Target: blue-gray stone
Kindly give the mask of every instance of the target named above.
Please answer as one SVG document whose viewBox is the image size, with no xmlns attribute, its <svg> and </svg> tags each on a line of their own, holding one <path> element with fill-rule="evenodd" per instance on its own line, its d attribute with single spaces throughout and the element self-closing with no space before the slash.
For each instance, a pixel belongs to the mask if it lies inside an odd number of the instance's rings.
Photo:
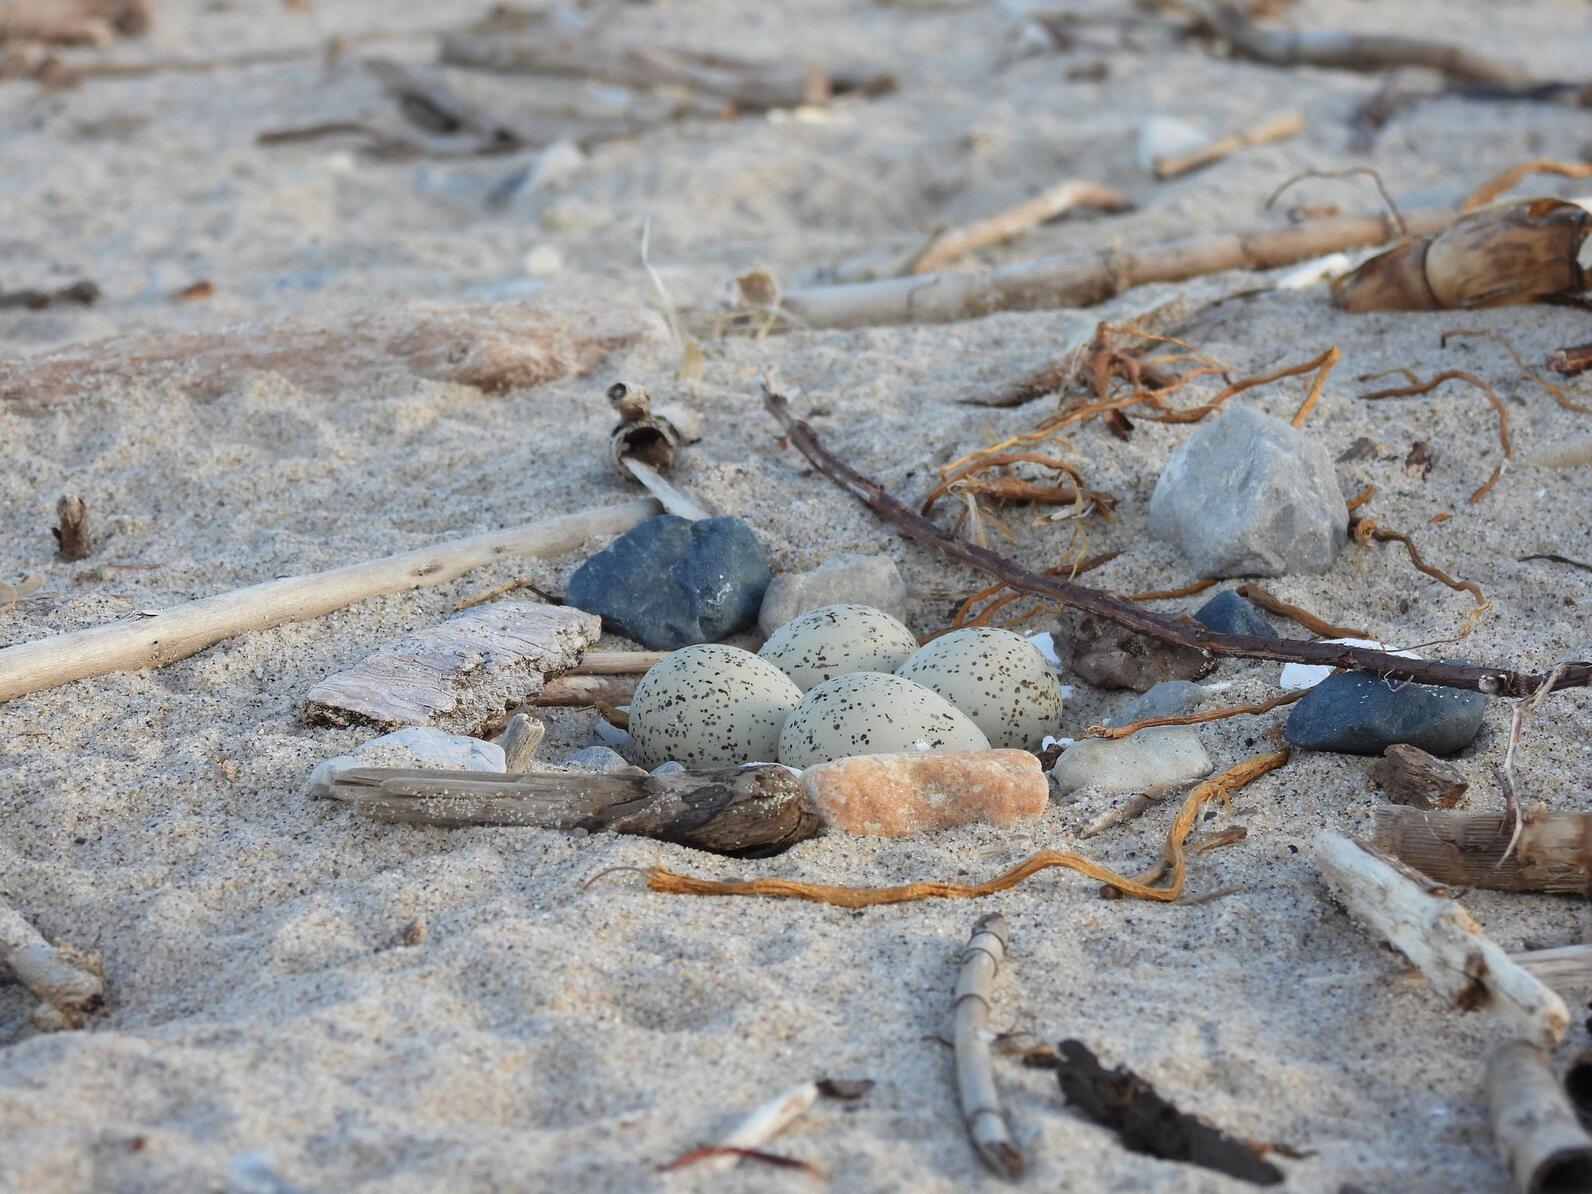
<svg viewBox="0 0 1592 1194">
<path fill-rule="evenodd" d="M 1193 615 L 1196 621 L 1217 633 L 1273 638 L 1280 637 L 1257 607 L 1233 590 L 1224 590 L 1205 604 Z"/>
<path fill-rule="evenodd" d="M 1379 756 L 1387 746 L 1401 743 L 1413 745 L 1436 755 L 1452 754 L 1468 745 L 1479 731 L 1487 700 L 1483 694 L 1428 685 L 1389 683 L 1377 676 L 1348 672 L 1328 676 L 1294 706 L 1284 729 L 1289 743 L 1307 749 Z"/>
<path fill-rule="evenodd" d="M 631 770 L 631 764 L 608 746 L 594 745 L 583 748 L 565 761 L 565 766 L 579 770 L 602 774 L 614 774 Z"/>
<path fill-rule="evenodd" d="M 718 641 L 754 623 L 772 575 L 766 555 L 752 528 L 740 518 L 720 517 L 694 521 L 663 514 L 643 522 L 585 561 L 571 577 L 566 596 L 568 605 L 599 615 L 607 628 L 655 650 L 670 650 L 693 644 Z"/>
<path fill-rule="evenodd" d="M 1154 717 L 1177 716 L 1195 711 L 1207 695 L 1201 686 L 1186 680 L 1168 680 L 1156 684 L 1142 694 L 1125 703 L 1122 707 L 1106 724 L 1113 727 L 1125 725 L 1137 720 Z"/>
</svg>

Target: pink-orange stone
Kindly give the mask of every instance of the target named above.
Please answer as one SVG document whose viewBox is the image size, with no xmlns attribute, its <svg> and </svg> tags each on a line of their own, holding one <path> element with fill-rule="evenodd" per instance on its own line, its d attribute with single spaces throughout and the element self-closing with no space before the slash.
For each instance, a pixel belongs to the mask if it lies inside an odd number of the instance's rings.
<svg viewBox="0 0 1592 1194">
<path fill-rule="evenodd" d="M 1004 826 L 1039 816 L 1046 807 L 1049 786 L 1038 758 L 1024 750 L 1000 750 L 858 756 L 807 767 L 802 776 L 804 791 L 829 827 L 860 835 L 898 836 L 981 821 Z"/>
</svg>

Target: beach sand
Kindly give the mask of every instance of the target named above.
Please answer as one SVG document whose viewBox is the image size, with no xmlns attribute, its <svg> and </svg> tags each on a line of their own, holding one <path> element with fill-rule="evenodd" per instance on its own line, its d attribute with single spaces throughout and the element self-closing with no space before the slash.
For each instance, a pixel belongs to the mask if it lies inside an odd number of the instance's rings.
<svg viewBox="0 0 1592 1194">
<path fill-rule="evenodd" d="M 876 1081 L 859 1103 L 823 1102 L 769 1147 L 820 1165 L 836 1190 L 933 1192 L 995 1187 L 966 1142 L 945 1041 L 957 956 L 978 916 L 999 909 L 1013 929 L 991 1023 L 1034 1044 L 1074 1037 L 1235 1134 L 1309 1150 L 1285 1166 L 1290 1191 L 1503 1190 L 1480 1084 L 1495 1025 L 1451 1009 L 1330 900 L 1310 856 L 1320 831 L 1364 832 L 1379 801 L 1362 758 L 1301 753 L 1202 827 L 1247 826 L 1244 843 L 1193 859 L 1189 891 L 1238 890 L 1194 907 L 1099 900 L 1096 884 L 1053 870 L 997 897 L 847 911 L 803 903 L 655 895 L 619 866 L 861 884 L 988 878 L 1037 848 L 1065 848 L 1111 800 L 1062 801 L 1024 828 L 969 827 L 902 840 L 819 837 L 772 861 L 729 861 L 648 840 L 524 829 L 434 830 L 372 824 L 304 793 L 309 768 L 373 734 L 303 725 L 307 690 L 396 635 L 446 619 L 457 601 L 517 575 L 559 591 L 586 551 L 484 568 L 448 585 L 365 601 L 325 617 L 238 637 L 164 669 L 83 680 L 0 707 L 0 894 L 45 933 L 104 956 L 109 1003 L 82 1031 L 33 1034 L 28 992 L 0 984 L 0 1190 L 51 1192 L 244 1190 L 228 1168 L 257 1149 L 289 1181 L 315 1191 L 808 1189 L 813 1179 L 745 1162 L 727 1175 L 653 1172 L 785 1088 L 820 1075 Z M 1377 77 L 1229 61 L 1204 47 L 1090 27 L 1072 50 L 1000 62 L 1016 22 L 997 5 L 697 0 L 621 7 L 611 21 L 624 37 L 745 55 L 870 63 L 896 72 L 899 92 L 823 110 L 672 124 L 595 148 L 573 173 L 504 208 L 488 197 L 536 155 L 382 161 L 336 141 L 261 147 L 259 131 L 351 118 L 405 130 L 361 56 L 432 61 L 437 28 L 478 14 L 414 0 L 251 4 L 161 0 L 149 35 L 67 61 L 175 59 L 304 46 L 298 61 L 83 83 L 64 91 L 0 83 L 0 286 L 54 287 L 87 276 L 105 291 L 95 307 L 0 312 L 5 361 L 116 335 L 300 319 L 333 333 L 355 313 L 407 304 L 657 305 L 640 244 L 676 304 L 711 304 L 735 274 L 763 265 L 791 288 L 904 257 L 932 233 L 1078 176 L 1123 189 L 1136 212 L 1068 217 L 979 257 L 996 263 L 1064 249 L 1138 245 L 1278 221 L 1262 203 L 1295 172 L 1373 165 L 1406 207 L 1448 203 L 1516 160 L 1585 152 L 1585 112 L 1547 105 L 1430 101 L 1399 115 L 1368 154 L 1350 152 L 1348 122 Z M 263 370 L 208 396 L 160 381 L 114 379 L 32 414 L 0 398 L 0 579 L 44 582 L 0 616 L 0 642 L 17 643 L 281 576 L 323 569 L 634 496 L 608 463 L 606 386 L 621 379 L 700 408 L 706 438 L 682 454 L 676 478 L 757 528 L 778 570 L 808 568 L 841 551 L 891 553 L 911 587 L 914 631 L 935 631 L 982 578 L 905 542 L 780 443 L 755 384 L 770 369 L 837 452 L 910 499 L 954 456 L 1033 426 L 1055 399 L 1004 411 L 957 404 L 1038 367 L 1102 316 L 1053 310 L 956 323 L 709 339 L 700 380 L 678 377 L 679 351 L 663 333 L 609 353 L 588 373 L 498 395 L 393 369 L 299 383 Z M 1592 559 L 1588 471 L 1520 463 L 1592 429 L 1592 418 L 1560 408 L 1486 339 L 1438 346 L 1453 326 L 1503 333 L 1530 362 L 1588 337 L 1585 313 L 1559 307 L 1346 316 L 1319 287 L 1229 298 L 1185 333 L 1240 375 L 1343 350 L 1309 430 L 1336 458 L 1364 437 L 1371 454 L 1338 465 L 1346 494 L 1375 483 L 1370 515 L 1413 536 L 1436 565 L 1482 584 L 1493 607 L 1464 642 L 1425 650 L 1532 669 L 1587 655 L 1592 575 L 1526 554 Z M 1174 548 L 1147 537 L 1147 502 L 1163 460 L 1193 429 L 1141 421 L 1127 443 L 1093 423 L 1065 445 L 1093 484 L 1120 496 L 1116 520 L 1074 524 L 1011 508 L 992 544 L 1038 569 L 1085 548 L 1124 553 L 1088 580 L 1125 593 L 1192 580 Z M 1442 34 L 1550 77 L 1580 78 L 1589 45 L 1582 8 L 1562 0 L 1384 5 L 1305 0 L 1287 14 L 1296 26 Z M 996 1060 L 1033 1189 L 1227 1192 L 1239 1182 L 1134 1154 L 1066 1109 L 1052 1075 Z M 1329 573 L 1272 581 L 1278 595 L 1403 647 L 1448 639 L 1472 602 L 1416 573 L 1396 544 L 1347 549 Z M 1517 762 L 1523 800 L 1592 810 L 1588 695 L 1552 696 L 1528 719 Z M 1171 113 L 1223 132 L 1293 106 L 1310 121 L 1304 135 L 1159 183 L 1134 162 L 1142 121 Z M 1582 900 L 1476 891 L 1465 903 L 1504 949 L 1580 943 L 1592 927 Z M 1518 461 L 1482 502 L 1465 502 L 1499 459 L 1493 411 L 1468 387 L 1367 404 L 1356 376 L 1394 368 L 1474 370 L 1504 396 Z M 525 124 L 545 101 L 604 102 L 600 86 L 452 71 L 457 90 Z M 1155 861 L 1174 810 L 1165 806 L 1083 845 L 1092 857 L 1132 873 Z M 1467 808 L 1494 808 L 1510 710 L 1497 700 L 1459 765 L 1473 781 Z M 89 502 L 99 546 L 87 562 L 59 562 L 48 530 L 63 491 Z M 1199 730 L 1218 769 L 1268 748 L 1274 713 Z M 1236 294 L 1266 279 L 1236 274 L 1132 293 L 1110 307 L 1125 318 L 1175 294 Z M 1279 664 L 1226 661 L 1211 678 L 1234 703 L 1273 694 Z M 1364 179 L 1301 182 L 1284 201 L 1377 210 Z M 595 742 L 590 709 L 551 712 L 545 759 Z M 1064 675 L 1073 688 L 1059 732 L 1073 735 L 1123 701 Z M 1309 386 L 1296 377 L 1233 400 L 1289 418 Z M 372 31 L 398 33 L 322 64 L 319 46 Z M 1549 178 L 1517 192 L 1574 195 L 1592 188 Z M 1565 991 L 1577 1048 L 1588 991 Z M 1403 464 L 1416 440 L 1436 458 L 1427 477 Z M 213 298 L 171 298 L 204 279 Z M 1066 77 L 1101 62 L 1104 81 Z"/>
</svg>

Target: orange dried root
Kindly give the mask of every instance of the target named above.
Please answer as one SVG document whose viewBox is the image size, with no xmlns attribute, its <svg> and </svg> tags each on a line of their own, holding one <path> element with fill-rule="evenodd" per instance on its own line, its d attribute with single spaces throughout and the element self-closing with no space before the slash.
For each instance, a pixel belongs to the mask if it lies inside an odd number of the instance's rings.
<svg viewBox="0 0 1592 1194">
<path fill-rule="evenodd" d="M 1592 413 L 1592 407 L 1588 407 L 1571 400 L 1562 387 L 1538 374 L 1527 365 L 1510 340 L 1500 333 L 1488 330 L 1470 329 L 1452 329 L 1441 334 L 1440 347 L 1446 347 L 1450 337 L 1477 337 L 1490 339 L 1502 346 L 1511 358 L 1521 374 L 1547 392 L 1562 408 L 1581 413 Z"/>
<path fill-rule="evenodd" d="M 1129 595 L 1128 600 L 1138 602 L 1184 597 L 1201 592 L 1219 583 L 1218 578 L 1202 578 L 1179 588 L 1147 591 Z"/>
<path fill-rule="evenodd" d="M 1143 729 L 1164 726 L 1201 724 L 1243 715 L 1259 715 L 1298 700 L 1308 693 L 1309 688 L 1282 694 L 1263 702 L 1234 706 L 1182 715 L 1171 715 L 1145 718 L 1117 727 L 1094 725 L 1085 728 L 1082 736 L 1118 739 L 1129 736 Z"/>
<path fill-rule="evenodd" d="M 1333 624 L 1296 605 L 1283 601 L 1257 584 L 1247 582 L 1236 587 L 1236 593 L 1270 612 L 1289 619 L 1313 633 L 1324 638 L 1353 638 L 1364 639 L 1370 637 L 1369 632 L 1363 629 L 1347 628 Z"/>
<path fill-rule="evenodd" d="M 1411 538 L 1404 533 L 1378 526 L 1373 520 L 1368 517 L 1351 521 L 1350 533 L 1357 543 L 1363 545 L 1370 541 L 1400 543 L 1404 546 L 1412 564 L 1417 570 L 1456 591 L 1467 592 L 1476 604 L 1456 637 L 1462 638 L 1469 634 L 1475 623 L 1491 606 L 1478 582 L 1457 579 L 1426 561 Z"/>
<path fill-rule="evenodd" d="M 1498 416 L 1498 438 L 1502 448 L 1504 461 L 1512 459 L 1508 414 L 1501 399 L 1489 384 L 1472 373 L 1458 370 L 1449 370 L 1438 373 L 1426 382 L 1419 382 L 1410 370 L 1396 370 L 1411 379 L 1411 385 L 1389 388 L 1362 394 L 1361 399 L 1376 400 L 1393 397 L 1422 395 L 1430 392 L 1445 381 L 1454 380 L 1463 381 L 1481 390 Z M 1501 477 L 1504 465 L 1501 461 L 1487 481 L 1473 492 L 1468 499 L 1469 504 L 1475 504 L 1490 491 Z M 1361 376 L 1360 381 L 1374 380 L 1387 375 L 1387 372 Z"/>
</svg>

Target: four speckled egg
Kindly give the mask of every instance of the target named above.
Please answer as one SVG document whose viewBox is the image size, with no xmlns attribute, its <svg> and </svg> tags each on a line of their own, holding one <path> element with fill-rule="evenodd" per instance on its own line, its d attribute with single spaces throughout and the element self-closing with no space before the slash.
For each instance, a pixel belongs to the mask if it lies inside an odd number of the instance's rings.
<svg viewBox="0 0 1592 1194">
<path fill-rule="evenodd" d="M 1038 751 L 1045 735 L 1056 733 L 1062 709 L 1061 686 L 1036 647 L 1021 635 L 1005 629 L 976 627 L 950 632 L 921 647 L 899 667 L 897 674 L 937 693 L 976 724 L 994 747 Z"/>
<path fill-rule="evenodd" d="M 637 763 L 650 768 L 672 759 L 689 767 L 712 768 L 776 759 L 782 727 L 803 697 L 800 689 L 779 668 L 747 651 L 717 644 L 702 644 L 678 649 L 649 669 L 638 684 L 629 709 L 630 730 Z"/>
<path fill-rule="evenodd" d="M 831 678 L 810 690 L 791 713 L 779 737 L 778 761 L 790 767 L 803 767 L 855 755 L 911 752 L 917 750 L 985 750 L 991 745 L 981 730 L 944 698 L 926 688 L 895 675 L 875 672 L 851 672 Z"/>
<path fill-rule="evenodd" d="M 857 672 L 894 672 L 917 648 L 917 639 L 903 623 L 880 610 L 857 604 L 831 604 L 793 619 L 774 633 L 758 652 L 760 656 L 783 671 L 804 693 L 837 676 Z"/>
</svg>

